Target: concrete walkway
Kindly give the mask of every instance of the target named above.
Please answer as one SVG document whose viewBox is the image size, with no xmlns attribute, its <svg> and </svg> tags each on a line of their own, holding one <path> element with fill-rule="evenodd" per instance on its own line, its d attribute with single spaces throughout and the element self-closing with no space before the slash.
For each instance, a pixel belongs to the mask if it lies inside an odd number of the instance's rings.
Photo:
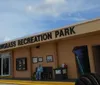
<svg viewBox="0 0 100 85">
<path fill-rule="evenodd" d="M 0 84 L 1 85 L 19 85 L 17 84 Z"/>
<path fill-rule="evenodd" d="M 49 81 L 51 82 L 45 81 L 46 82 L 42 81 L 30 81 L 16 80 L 0 80 L 0 85 L 74 85 L 74 83 L 72 82 L 53 82 Z"/>
</svg>

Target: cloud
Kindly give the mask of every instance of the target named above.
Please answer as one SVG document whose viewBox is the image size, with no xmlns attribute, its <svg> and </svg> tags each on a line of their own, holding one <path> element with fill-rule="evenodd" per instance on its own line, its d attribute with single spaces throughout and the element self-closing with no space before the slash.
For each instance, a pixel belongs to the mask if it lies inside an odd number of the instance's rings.
<svg viewBox="0 0 100 85">
<path fill-rule="evenodd" d="M 66 0 L 46 0 L 42 1 L 42 2 L 32 6 L 33 5 L 30 5 L 26 7 L 26 11 L 27 11 L 34 14 L 34 15 L 41 16 L 54 16 L 54 17 L 58 16 L 62 13 L 64 9 L 63 6 L 66 5 L 67 5 Z M 31 9 L 30 10 L 30 8 L 31 8 Z"/>
<path fill-rule="evenodd" d="M 58 28 L 59 27 L 64 26 L 73 22 L 83 21 L 89 19 L 88 17 L 93 16 L 91 17 L 99 16 L 100 14 L 98 11 L 100 12 L 100 0 L 1 0 L 0 3 L 0 38 L 0 43 L 3 39 L 5 41 L 11 39 L 18 38 L 16 37 L 21 37 L 27 35 L 33 34 L 39 32 L 52 29 L 54 28 Z M 6 34 L 6 38 L 5 36 Z"/>
<path fill-rule="evenodd" d="M 40 17 L 44 16 L 57 17 L 64 15 L 62 14 L 66 14 L 66 16 L 68 16 L 75 13 L 80 12 L 82 12 L 92 10 L 97 8 L 100 7 L 99 3 L 93 4 L 95 3 L 92 3 L 88 0 L 89 1 L 85 0 L 43 0 L 42 2 L 35 5 L 32 5 L 26 6 L 26 11 L 27 11 L 34 14 L 34 16 L 42 16 Z"/>
<path fill-rule="evenodd" d="M 27 6 L 26 9 L 26 11 L 30 11 L 28 12 L 32 11 L 32 6 Z"/>
<path fill-rule="evenodd" d="M 11 40 L 10 38 L 6 36 L 4 39 L 4 42 Z"/>
<path fill-rule="evenodd" d="M 70 17 L 66 18 L 63 18 L 59 20 L 64 20 L 71 21 L 69 20 L 78 21 L 84 21 L 88 19 L 81 17 Z"/>
<path fill-rule="evenodd" d="M 65 0 L 45 0 L 45 3 L 50 4 L 59 4 L 60 2 L 60 4 L 65 2 Z"/>
</svg>

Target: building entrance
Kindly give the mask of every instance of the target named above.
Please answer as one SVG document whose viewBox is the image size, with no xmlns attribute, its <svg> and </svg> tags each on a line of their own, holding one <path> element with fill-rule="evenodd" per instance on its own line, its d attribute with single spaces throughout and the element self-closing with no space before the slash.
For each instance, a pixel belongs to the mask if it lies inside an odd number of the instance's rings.
<svg viewBox="0 0 100 85">
<path fill-rule="evenodd" d="M 0 76 L 9 76 L 10 74 L 10 55 L 8 54 L 1 54 L 0 57 Z"/>
</svg>

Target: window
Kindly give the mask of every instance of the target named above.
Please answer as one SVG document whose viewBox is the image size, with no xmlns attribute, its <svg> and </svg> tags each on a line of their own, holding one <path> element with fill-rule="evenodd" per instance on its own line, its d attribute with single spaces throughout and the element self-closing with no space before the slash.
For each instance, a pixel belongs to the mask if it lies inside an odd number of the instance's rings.
<svg viewBox="0 0 100 85">
<path fill-rule="evenodd" d="M 22 71 L 27 70 L 27 58 L 17 58 L 16 61 L 16 70 L 18 71 Z"/>
</svg>

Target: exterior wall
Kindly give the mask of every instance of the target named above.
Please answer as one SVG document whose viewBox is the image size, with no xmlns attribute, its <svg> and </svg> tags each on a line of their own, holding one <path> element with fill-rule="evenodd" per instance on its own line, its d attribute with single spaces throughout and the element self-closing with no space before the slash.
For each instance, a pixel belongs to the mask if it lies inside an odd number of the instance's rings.
<svg viewBox="0 0 100 85">
<path fill-rule="evenodd" d="M 14 78 L 30 78 L 31 76 L 31 72 L 30 67 L 31 69 L 30 64 L 30 52 L 28 46 L 27 48 L 25 47 L 21 48 L 19 48 L 14 50 Z M 24 58 L 22 57 L 27 57 L 27 71 L 16 71 L 16 58 Z"/>
<path fill-rule="evenodd" d="M 61 64 L 65 62 L 68 66 L 68 77 L 71 78 L 77 78 L 77 70 L 76 66 L 75 57 L 73 53 L 72 52 L 73 48 L 77 46 L 81 46 L 86 45 L 88 46 L 89 59 L 91 70 L 91 72 L 95 72 L 94 57 L 93 59 L 92 47 L 93 45 L 97 45 L 100 44 L 100 34 L 98 35 L 94 34 L 96 35 L 92 35 L 90 36 L 88 35 L 84 37 L 69 39 L 71 40 L 61 40 L 57 43 L 59 43 L 58 46 L 58 50 L 59 60 L 59 64 Z"/>
<path fill-rule="evenodd" d="M 58 45 L 58 50 L 59 60 L 59 64 L 61 67 L 61 64 L 66 63 L 68 66 L 68 78 L 76 78 L 77 77 L 76 66 L 75 58 L 72 52 L 73 46 L 69 43 L 66 41 L 60 41 Z"/>
<path fill-rule="evenodd" d="M 10 77 L 12 78 L 14 75 L 14 71 L 13 66 L 14 68 L 13 62 L 14 64 L 13 56 L 13 52 L 12 51 L 8 51 L 11 53 L 10 64 Z"/>
<path fill-rule="evenodd" d="M 43 62 L 41 62 L 34 64 L 32 62 L 32 73 L 35 72 L 36 67 L 40 64 L 42 64 L 42 66 L 50 66 L 54 68 L 57 66 L 56 59 L 57 55 L 56 57 L 56 47 L 55 43 L 46 43 L 44 44 L 40 44 L 40 48 L 32 47 L 32 57 L 43 57 Z M 47 63 L 46 60 L 46 56 L 48 55 L 52 55 L 53 57 L 53 62 L 51 62 Z"/>
<path fill-rule="evenodd" d="M 100 34 L 92 34 L 94 35 L 81 36 L 80 38 L 76 38 L 61 40 L 57 42 L 59 44 L 57 45 L 56 46 L 56 42 L 40 44 L 40 48 L 36 48 L 35 46 L 31 46 L 31 50 L 32 54 L 31 55 L 31 60 L 33 56 L 34 57 L 43 57 L 43 62 L 38 63 L 34 64 L 32 62 L 32 74 L 35 70 L 35 68 L 39 65 L 37 64 L 42 64 L 44 66 L 52 66 L 53 68 L 57 67 L 57 57 L 59 60 L 59 65 L 60 67 L 62 63 L 66 63 L 68 66 L 68 78 L 75 78 L 79 77 L 77 75 L 77 70 L 76 66 L 75 57 L 73 53 L 72 52 L 73 48 L 77 46 L 87 45 L 88 47 L 89 58 L 91 70 L 93 72 L 95 72 L 94 57 L 93 59 L 92 46 L 95 45 L 99 45 L 100 43 Z M 30 58 L 30 51 L 28 47 L 27 48 L 25 47 L 23 48 L 19 48 L 14 50 L 14 77 L 17 78 L 30 78 L 31 74 L 31 70 L 30 70 L 31 68 L 30 61 L 31 63 Z M 28 69 L 27 71 L 16 71 L 16 58 L 23 57 L 27 56 L 25 57 L 27 57 L 27 61 Z M 50 63 L 47 63 L 46 60 L 46 56 L 48 55 L 53 55 L 53 57 L 54 61 Z"/>
<path fill-rule="evenodd" d="M 95 70 L 96 73 L 100 74 L 100 46 L 93 46 L 93 52 L 94 58 Z"/>
</svg>

